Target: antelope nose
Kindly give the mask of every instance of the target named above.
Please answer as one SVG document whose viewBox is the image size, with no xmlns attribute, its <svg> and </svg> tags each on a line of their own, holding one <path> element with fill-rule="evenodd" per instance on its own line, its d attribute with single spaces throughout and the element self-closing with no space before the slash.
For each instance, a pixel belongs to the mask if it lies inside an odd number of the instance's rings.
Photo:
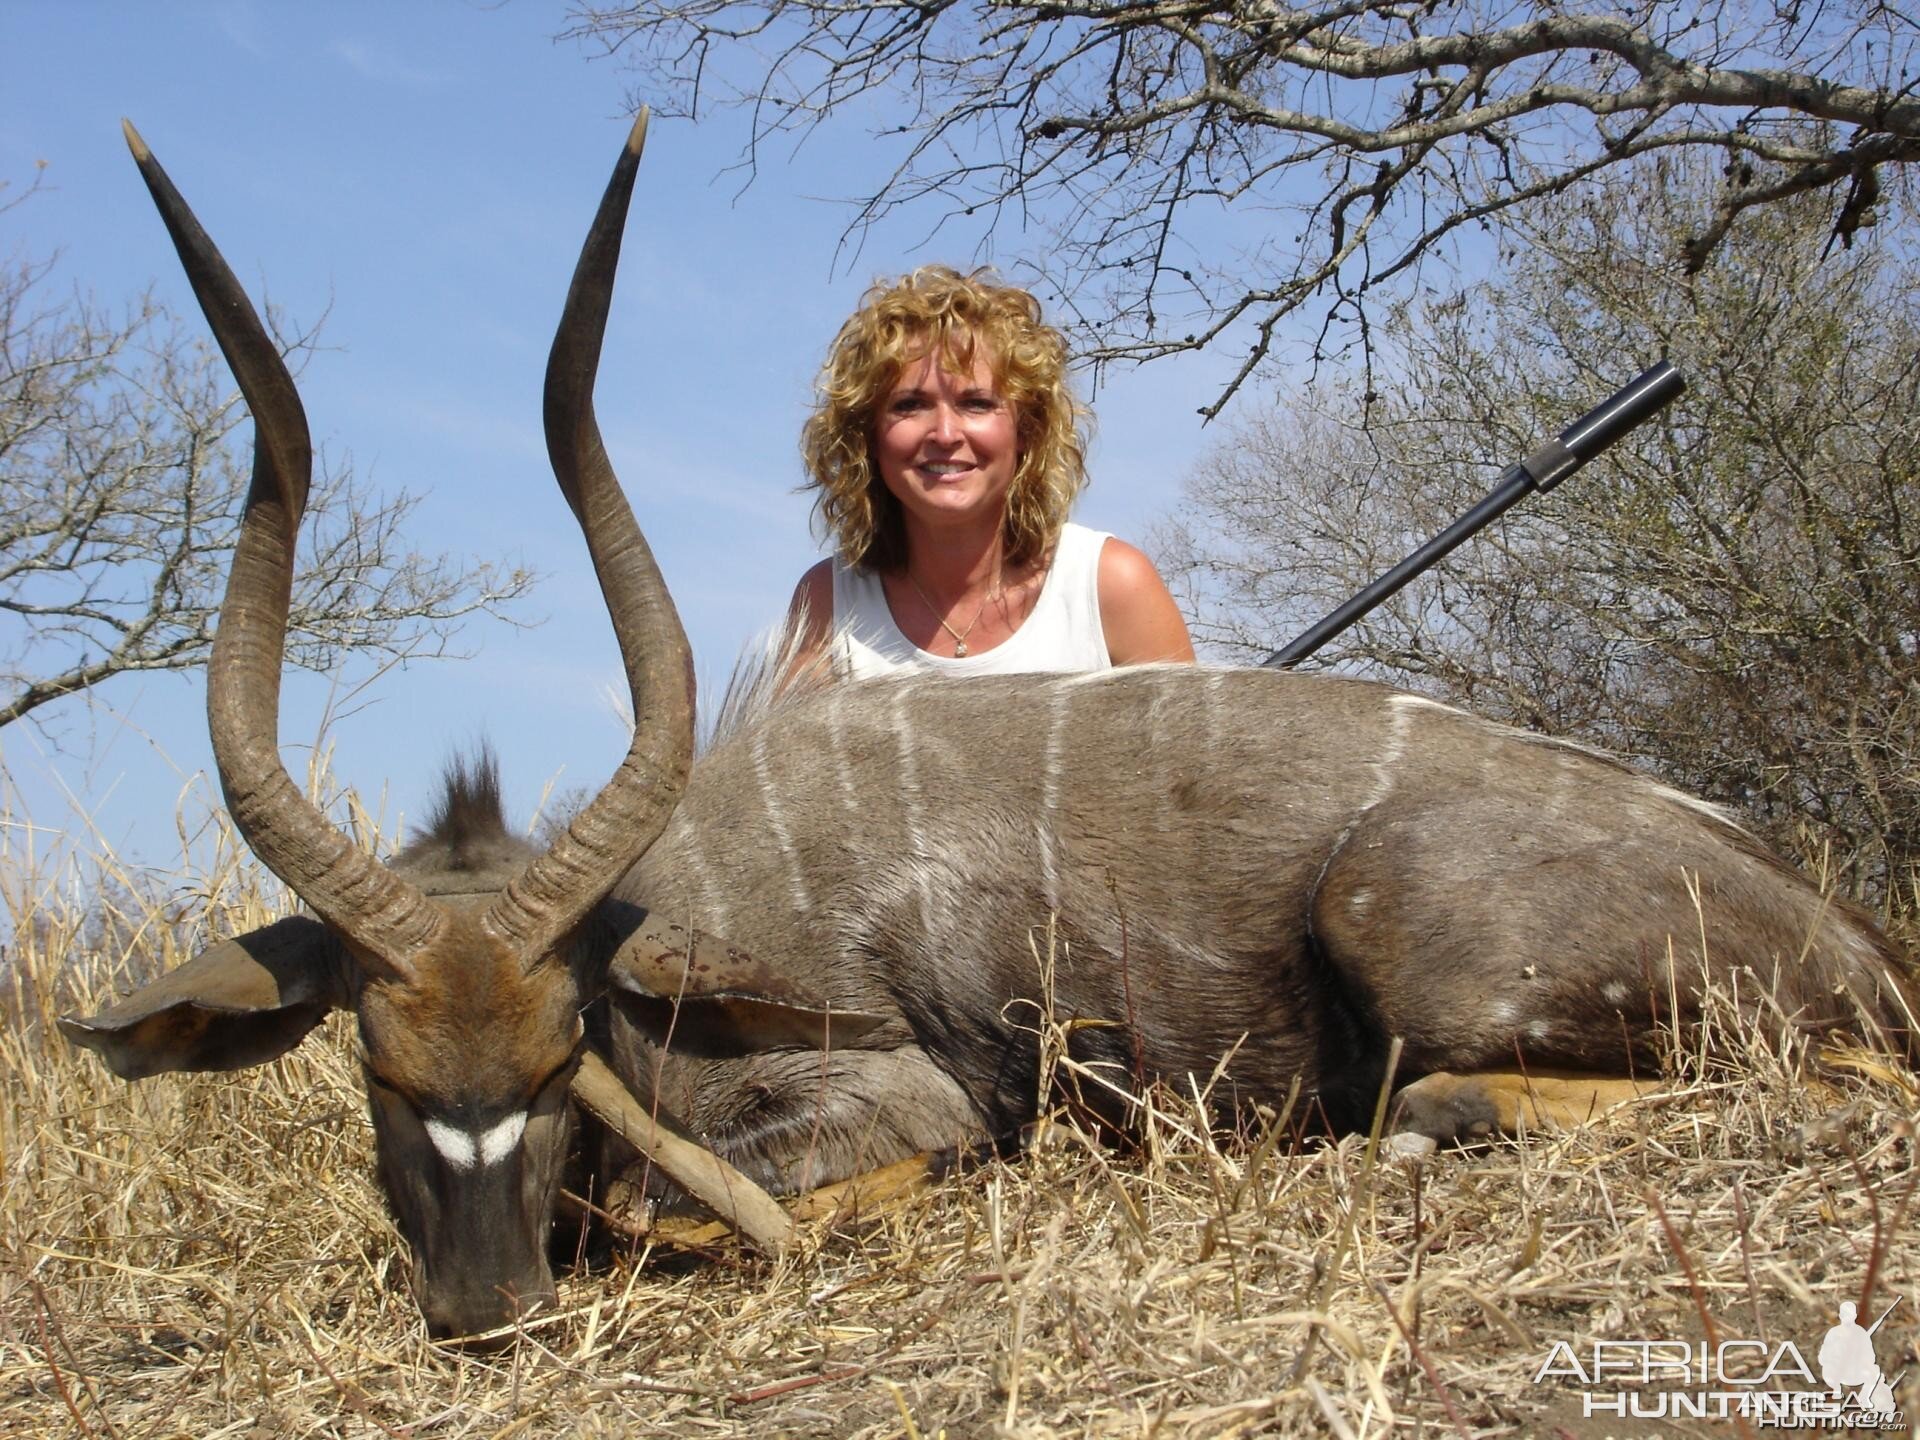
<svg viewBox="0 0 1920 1440">
<path fill-rule="evenodd" d="M 431 1341 L 478 1352 L 498 1350 L 516 1342 L 515 1322 L 552 1310 L 558 1296 L 551 1288 L 522 1296 L 500 1288 L 481 1294 L 421 1297 L 421 1309 Z"/>
</svg>

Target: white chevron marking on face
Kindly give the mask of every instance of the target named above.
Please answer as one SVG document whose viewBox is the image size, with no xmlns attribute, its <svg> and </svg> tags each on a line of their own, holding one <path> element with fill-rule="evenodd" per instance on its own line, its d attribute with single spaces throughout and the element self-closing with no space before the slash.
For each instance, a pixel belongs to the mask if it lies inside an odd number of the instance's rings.
<svg viewBox="0 0 1920 1440">
<path fill-rule="evenodd" d="M 526 1112 L 514 1112 L 477 1136 L 481 1162 L 487 1166 L 499 1163 L 512 1153 L 522 1137 L 527 1120 Z"/>
<path fill-rule="evenodd" d="M 430 1139 L 443 1158 L 457 1170 L 469 1170 L 475 1166 L 477 1155 L 473 1140 L 467 1133 L 442 1121 L 430 1119 L 424 1122 L 424 1127 Z"/>
<path fill-rule="evenodd" d="M 423 1122 L 425 1130 L 436 1149 L 447 1162 L 457 1170 L 472 1170 L 477 1164 L 490 1166 L 499 1163 L 512 1153 L 523 1135 L 527 1119 L 525 1112 L 516 1112 L 483 1131 L 472 1134 L 439 1120 L 430 1119 Z"/>
</svg>

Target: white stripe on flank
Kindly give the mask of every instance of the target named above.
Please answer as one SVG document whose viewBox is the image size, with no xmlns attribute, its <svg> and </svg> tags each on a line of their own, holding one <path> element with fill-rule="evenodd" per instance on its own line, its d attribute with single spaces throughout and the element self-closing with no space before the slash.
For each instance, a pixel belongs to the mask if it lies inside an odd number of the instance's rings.
<svg viewBox="0 0 1920 1440">
<path fill-rule="evenodd" d="M 1206 670 L 1206 678 L 1204 688 L 1208 698 L 1210 710 L 1218 705 L 1224 693 L 1229 671 L 1215 668 Z M 1210 713 L 1210 722 L 1214 719 Z"/>
<path fill-rule="evenodd" d="M 1422 708 L 1450 709 L 1419 696 L 1395 695 L 1389 699 L 1389 729 L 1382 752 L 1371 764 L 1376 783 L 1372 794 L 1359 808 L 1359 814 L 1365 814 L 1386 799 L 1392 792 L 1397 781 L 1397 768 L 1406 750 L 1415 710 Z"/>
<path fill-rule="evenodd" d="M 1604 749 L 1563 738 L 1490 722 L 1473 717 L 1487 729 L 1508 735 L 1530 745 L 1585 757 L 1614 767 L 1624 764 L 1620 757 Z M 1628 764 L 1650 793 L 1742 834 L 1751 834 L 1730 811 L 1709 801 L 1658 782 Z"/>
<path fill-rule="evenodd" d="M 1650 782 L 1654 792 L 1664 799 L 1684 807 L 1729 828 L 1745 832 L 1744 828 L 1724 809 L 1704 799 L 1656 782 Z"/>
<path fill-rule="evenodd" d="M 919 895 L 921 935 L 931 935 L 933 900 L 930 854 L 926 841 L 924 809 L 910 718 L 905 707 L 914 687 L 902 686 L 895 691 L 893 701 L 893 721 L 899 756 L 899 785 L 906 829 L 907 850 Z"/>
<path fill-rule="evenodd" d="M 693 911 L 700 916 L 700 927 L 724 936 L 729 930 L 729 914 L 725 891 L 713 883 L 710 870 L 701 854 L 698 842 L 699 830 L 690 823 L 685 828 L 681 843 L 673 850 L 676 870 L 685 878 L 693 899 Z"/>
<path fill-rule="evenodd" d="M 847 691 L 846 685 L 834 685 L 825 707 L 829 749 L 835 769 L 842 809 L 850 816 L 858 814 L 858 808 L 851 764 L 845 737 L 844 701 Z"/>
<path fill-rule="evenodd" d="M 1204 756 L 1226 758 L 1230 737 L 1223 733 L 1221 720 L 1225 694 L 1226 672 L 1221 670 L 1208 670 L 1203 689 L 1204 701 L 1203 706 L 1205 745 Z"/>
<path fill-rule="evenodd" d="M 1391 717 L 1389 733 L 1382 754 L 1374 763 L 1379 767 L 1390 769 L 1398 764 L 1404 754 L 1412 719 L 1408 711 L 1396 708 Z"/>
<path fill-rule="evenodd" d="M 1424 695 L 1409 693 L 1396 693 L 1390 697 L 1389 704 L 1398 710 L 1431 709 L 1450 714 L 1470 717 L 1471 713 Z"/>
<path fill-rule="evenodd" d="M 1168 783 L 1166 776 L 1165 705 L 1169 685 L 1162 679 L 1156 679 L 1151 687 L 1145 720 L 1145 763 L 1162 773 L 1163 784 Z M 1175 824 L 1170 803 L 1159 803 L 1148 806 L 1148 817 L 1151 851 L 1165 858 L 1167 864 L 1187 863 L 1193 859 L 1190 853 L 1182 855 L 1177 862 L 1169 851 L 1169 839 Z"/>
<path fill-rule="evenodd" d="M 1059 881 L 1054 847 L 1056 828 L 1055 822 L 1063 760 L 1063 732 L 1067 717 L 1067 691 L 1065 685 L 1057 682 L 1049 689 L 1049 721 L 1044 757 L 1040 808 L 1036 829 L 1043 893 L 1048 909 L 1057 913 L 1060 907 Z"/>
<path fill-rule="evenodd" d="M 766 747 L 766 728 L 754 732 L 751 748 L 752 765 L 775 844 L 787 865 L 789 891 L 800 915 L 809 915 L 813 908 L 800 863 L 793 845 L 784 805 L 774 783 Z"/>
<path fill-rule="evenodd" d="M 510 1156 L 521 1140 L 527 1120 L 526 1112 L 516 1112 L 483 1131 L 471 1134 L 443 1121 L 431 1118 L 422 1123 L 435 1148 L 452 1167 L 461 1171 L 473 1170 L 477 1165 L 493 1166 Z"/>
</svg>

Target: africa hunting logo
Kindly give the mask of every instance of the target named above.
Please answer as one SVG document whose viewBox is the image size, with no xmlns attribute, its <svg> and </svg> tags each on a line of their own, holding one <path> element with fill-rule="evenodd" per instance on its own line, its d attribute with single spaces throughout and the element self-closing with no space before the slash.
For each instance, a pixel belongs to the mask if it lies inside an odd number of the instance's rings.
<svg viewBox="0 0 1920 1440">
<path fill-rule="evenodd" d="M 1873 1336 L 1899 1303 L 1897 1299 L 1868 1327 L 1856 1323 L 1857 1308 L 1851 1300 L 1840 1304 L 1838 1322 L 1826 1332 L 1815 1357 L 1818 1376 L 1794 1343 L 1739 1339 L 1712 1344 L 1670 1340 L 1596 1340 L 1580 1351 L 1567 1341 L 1556 1342 L 1533 1377 L 1535 1385 L 1556 1380 L 1582 1386 L 1583 1415 L 1638 1419 L 1747 1419 L 1764 1429 L 1903 1431 L 1906 1423 L 1894 1400 L 1894 1388 L 1905 1375 L 1886 1377 L 1876 1357 Z"/>
</svg>

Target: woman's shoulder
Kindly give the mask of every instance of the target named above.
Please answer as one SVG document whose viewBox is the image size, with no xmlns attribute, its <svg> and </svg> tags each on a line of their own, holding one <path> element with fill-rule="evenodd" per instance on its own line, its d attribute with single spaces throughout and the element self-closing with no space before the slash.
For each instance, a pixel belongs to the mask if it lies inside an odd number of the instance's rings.
<svg viewBox="0 0 1920 1440">
<path fill-rule="evenodd" d="M 1099 551 L 1097 587 L 1102 626 L 1111 659 L 1115 665 L 1169 661 L 1191 661 L 1195 658 L 1189 633 L 1175 601 L 1151 560 L 1137 547 L 1109 535 Z"/>
<path fill-rule="evenodd" d="M 796 586 L 789 607 L 789 617 L 797 621 L 804 621 L 809 628 L 830 626 L 833 612 L 833 577 L 836 562 L 830 557 L 813 564 L 802 576 Z"/>
<path fill-rule="evenodd" d="M 824 652 L 834 625 L 834 561 L 830 558 L 816 563 L 803 574 L 795 588 L 788 608 L 785 645 L 790 656 L 788 668 L 792 672 L 803 668 Z"/>
<path fill-rule="evenodd" d="M 1109 586 L 1124 587 L 1162 584 L 1157 569 L 1143 551 L 1116 536 L 1107 535 L 1102 538 L 1097 562 L 1103 595 Z"/>
</svg>

